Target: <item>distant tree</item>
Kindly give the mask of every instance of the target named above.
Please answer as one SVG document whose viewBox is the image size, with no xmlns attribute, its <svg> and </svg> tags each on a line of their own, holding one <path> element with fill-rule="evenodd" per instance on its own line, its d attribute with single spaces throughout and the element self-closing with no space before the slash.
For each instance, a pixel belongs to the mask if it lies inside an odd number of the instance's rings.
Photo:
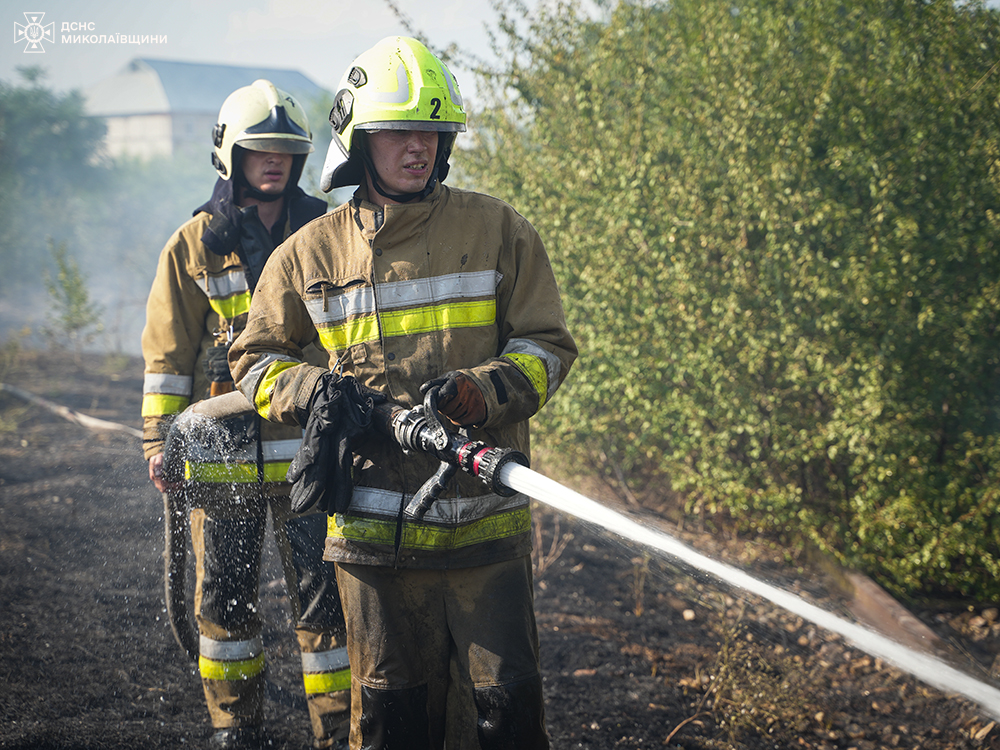
<svg viewBox="0 0 1000 750">
<path fill-rule="evenodd" d="M 0 291 L 8 304 L 16 296 L 14 311 L 17 327 L 33 324 L 50 331 L 54 299 L 45 283 L 64 272 L 47 243 L 74 248 L 73 262 L 92 305 L 102 310 L 106 319 L 103 332 L 112 347 L 136 354 L 146 301 L 159 252 L 173 231 L 210 195 L 216 174 L 210 163 L 211 141 L 206 133 L 204 147 L 195 153 L 146 161 L 125 157 L 111 158 L 103 153 L 104 121 L 87 116 L 80 93 L 58 94 L 44 85 L 44 70 L 24 67 L 18 85 L 0 82 L 0 206 L 5 209 L 5 221 L 0 224 Z M 90 329 L 85 344 L 93 343 Z"/>
<path fill-rule="evenodd" d="M 897 591 L 916 593 L 934 579 L 944 590 L 987 598 L 1000 595 L 1000 329 L 1000 68 L 1000 22 L 982 3 L 864 0 L 851 3 L 791 3 L 786 0 L 675 0 L 600 4 L 604 16 L 587 18 L 570 1 L 544 5 L 534 19 L 514 3 L 501 3 L 498 52 L 504 61 L 478 87 L 485 101 L 472 120 L 478 147 L 463 157 L 468 183 L 507 198 L 539 228 L 550 250 L 582 356 L 563 391 L 543 413 L 543 440 L 638 483 L 645 482 L 683 493 L 691 513 L 728 513 L 746 529 L 792 543 L 806 539 L 874 573 Z"/>
<path fill-rule="evenodd" d="M 45 72 L 39 67 L 18 68 L 23 82 L 16 84 L 0 81 L 0 205 L 4 210 L 4 220 L 0 225 L 0 289 L 8 289 L 22 281 L 34 271 L 37 280 L 39 265 L 47 258 L 45 237 L 58 231 L 60 240 L 71 236 L 74 222 L 79 219 L 77 196 L 96 188 L 105 171 L 98 163 L 98 155 L 105 129 L 102 122 L 86 116 L 82 94 L 78 92 L 59 94 L 44 86 Z"/>
<path fill-rule="evenodd" d="M 96 156 L 105 133 L 105 127 L 101 121 L 86 116 L 83 96 L 76 90 L 61 95 L 43 86 L 45 72 L 39 67 L 23 67 L 18 69 L 24 81 L 19 87 L 0 81 L 0 142 L 4 143 L 0 155 L 0 177 L 5 185 L 15 181 L 25 190 L 54 190 L 64 182 L 93 176 L 97 171 L 95 167 Z"/>
</svg>

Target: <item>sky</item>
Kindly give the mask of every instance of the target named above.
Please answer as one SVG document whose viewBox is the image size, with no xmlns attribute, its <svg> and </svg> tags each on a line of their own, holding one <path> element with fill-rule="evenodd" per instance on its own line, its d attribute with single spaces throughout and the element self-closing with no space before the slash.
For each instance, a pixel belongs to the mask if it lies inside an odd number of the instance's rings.
<svg viewBox="0 0 1000 750">
<path fill-rule="evenodd" d="M 8 42 L 0 42 L 0 80 L 11 83 L 19 81 L 18 66 L 41 65 L 48 72 L 47 84 L 56 90 L 85 89 L 117 73 L 134 57 L 296 69 L 327 90 L 334 90 L 352 59 L 384 37 L 406 32 L 385 0 L 177 0 L 150 2 L 116 0 L 36 0 L 10 3 L 0 14 L 0 23 L 7 25 Z M 432 47 L 442 49 L 453 43 L 484 58 L 490 53 L 486 26 L 495 27 L 495 15 L 490 0 L 394 0 Z M 63 43 L 63 34 L 125 37 L 126 43 Z M 33 24 L 26 11 L 37 21 L 33 28 L 49 29 L 52 36 L 30 46 L 23 31 Z M 452 66 L 466 97 L 472 98 L 472 79 L 458 66 Z M 156 40 L 137 44 L 128 43 L 128 38 Z M 998 7 L 1000 0 L 988 0 L 988 5 Z M 538 0 L 527 0 L 526 5 L 535 7 Z"/>
<path fill-rule="evenodd" d="M 185 0 L 165 2 L 124 2 L 120 0 L 34 0 L 30 3 L 9 3 L 0 14 L 0 22 L 7 25 L 7 43 L 0 43 L 0 80 L 10 83 L 19 82 L 18 66 L 37 65 L 47 70 L 46 85 L 60 91 L 87 88 L 115 74 L 135 57 L 170 60 L 295 69 L 328 90 L 334 90 L 352 59 L 386 36 L 406 33 L 385 0 L 240 0 Z M 490 48 L 485 28 L 495 17 L 489 0 L 396 0 L 396 4 L 433 48 L 444 48 L 452 43 L 482 54 Z M 125 38 L 127 43 L 83 43 L 62 40 L 64 34 Z M 36 44 L 25 36 L 28 28 L 49 30 Z M 464 90 L 469 87 L 456 66 L 455 73 Z M 128 43 L 129 37 L 141 43 Z"/>
</svg>

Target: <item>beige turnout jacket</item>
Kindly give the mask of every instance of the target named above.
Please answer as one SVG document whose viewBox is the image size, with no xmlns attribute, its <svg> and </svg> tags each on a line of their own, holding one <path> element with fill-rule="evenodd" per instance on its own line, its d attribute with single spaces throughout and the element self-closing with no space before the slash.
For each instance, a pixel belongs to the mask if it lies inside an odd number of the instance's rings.
<svg viewBox="0 0 1000 750">
<path fill-rule="evenodd" d="M 487 421 L 468 435 L 495 446 L 529 452 L 528 419 L 550 399 L 567 374 L 578 352 L 566 325 L 556 282 L 541 240 L 529 222 L 501 200 L 439 185 L 427 199 L 413 204 L 389 205 L 383 213 L 360 196 L 302 228 L 272 254 L 254 295 L 246 328 L 231 349 L 230 360 L 237 385 L 266 419 L 294 425 L 323 370 L 303 362 L 303 348 L 314 342 L 327 352 L 331 369 L 340 361 L 343 371 L 407 408 L 420 402 L 419 385 L 450 370 L 462 370 L 478 384 L 487 404 Z M 525 554 L 530 550 L 530 515 L 527 496 L 499 497 L 476 479 L 460 473 L 420 524 L 405 520 L 400 509 L 438 466 L 436 459 L 416 454 L 406 456 L 386 439 L 373 435 L 359 450 L 351 508 L 328 521 L 327 560 L 407 567 L 442 568 L 489 564 Z"/>
</svg>

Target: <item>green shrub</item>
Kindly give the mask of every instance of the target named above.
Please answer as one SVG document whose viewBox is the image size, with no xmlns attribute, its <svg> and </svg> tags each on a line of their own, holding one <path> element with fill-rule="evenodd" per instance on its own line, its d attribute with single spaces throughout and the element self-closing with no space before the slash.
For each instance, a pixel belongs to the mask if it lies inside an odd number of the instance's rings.
<svg viewBox="0 0 1000 750">
<path fill-rule="evenodd" d="M 509 38 L 503 65 L 479 85 L 485 99 L 473 122 L 478 147 L 462 160 L 470 184 L 505 198 L 530 218 L 546 240 L 582 354 L 569 380 L 540 420 L 546 446 L 622 469 L 640 481 L 664 481 L 687 498 L 691 512 L 727 512 L 747 530 L 814 542 L 849 563 L 862 566 L 899 592 L 919 593 L 933 579 L 946 591 L 985 598 L 1000 596 L 1000 539 L 997 529 L 1000 276 L 1000 104 L 997 99 L 998 15 L 980 4 L 869 0 L 845 4 L 676 0 L 668 4 L 618 2 L 599 20 L 579 16 L 568 3 L 551 6 L 518 31 L 512 11 L 500 21 Z"/>
</svg>

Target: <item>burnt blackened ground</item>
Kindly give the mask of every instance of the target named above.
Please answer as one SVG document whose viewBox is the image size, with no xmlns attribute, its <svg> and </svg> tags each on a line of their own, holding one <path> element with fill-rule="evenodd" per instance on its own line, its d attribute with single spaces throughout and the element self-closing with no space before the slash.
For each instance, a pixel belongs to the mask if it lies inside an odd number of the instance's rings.
<svg viewBox="0 0 1000 750">
<path fill-rule="evenodd" d="M 858 748 L 919 748 L 923 749 L 1000 748 L 1000 731 L 978 706 L 934 690 L 790 614 L 618 542 L 585 525 L 538 510 L 537 601 L 548 722 L 553 748 Z M 162 501 L 148 481 L 138 439 L 125 433 L 92 431 L 0 391 L 0 748 L 201 748 L 211 732 L 196 671 L 174 641 L 163 606 Z M 133 359 L 23 351 L 0 380 L 91 416 L 138 428 L 142 364 Z M 302 702 L 297 653 L 286 613 L 284 590 L 272 545 L 268 548 L 262 588 L 271 679 L 280 694 L 266 705 L 268 724 L 278 748 L 307 748 L 310 734 Z M 946 640 L 958 646 L 985 680 L 1000 637 L 1000 626 L 990 610 L 952 606 L 918 614 Z M 791 574 L 772 563 L 763 570 L 768 577 L 833 610 L 843 607 L 817 574 Z M 728 554 L 718 539 L 690 533 L 685 540 L 704 551 Z M 658 517 L 646 511 L 645 521 L 659 525 Z"/>
</svg>

